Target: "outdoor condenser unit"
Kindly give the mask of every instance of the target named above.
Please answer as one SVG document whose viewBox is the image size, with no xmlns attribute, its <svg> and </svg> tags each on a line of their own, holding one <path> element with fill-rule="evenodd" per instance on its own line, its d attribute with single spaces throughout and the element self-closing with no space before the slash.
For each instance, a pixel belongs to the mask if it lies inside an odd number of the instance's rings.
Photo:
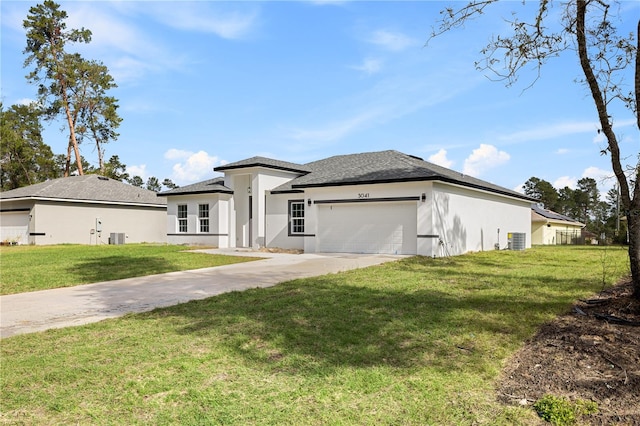
<svg viewBox="0 0 640 426">
<path fill-rule="evenodd" d="M 120 245 L 125 244 L 125 233 L 110 233 L 109 244 L 116 245 Z"/>
<path fill-rule="evenodd" d="M 508 250 L 524 250 L 526 247 L 526 233 L 508 233 Z"/>
</svg>

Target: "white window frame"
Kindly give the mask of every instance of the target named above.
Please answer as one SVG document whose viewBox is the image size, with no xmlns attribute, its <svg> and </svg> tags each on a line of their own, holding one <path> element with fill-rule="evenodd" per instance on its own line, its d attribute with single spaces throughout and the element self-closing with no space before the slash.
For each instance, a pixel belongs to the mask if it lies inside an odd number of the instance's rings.
<svg viewBox="0 0 640 426">
<path fill-rule="evenodd" d="M 198 204 L 199 233 L 210 233 L 210 211 L 209 204 Z"/>
<path fill-rule="evenodd" d="M 305 209 L 304 200 L 289 200 L 289 206 L 288 210 L 289 216 L 289 236 L 301 236 L 305 234 Z"/>
<path fill-rule="evenodd" d="M 188 233 L 188 204 L 177 204 L 177 212 L 176 216 L 177 220 L 177 233 Z"/>
</svg>

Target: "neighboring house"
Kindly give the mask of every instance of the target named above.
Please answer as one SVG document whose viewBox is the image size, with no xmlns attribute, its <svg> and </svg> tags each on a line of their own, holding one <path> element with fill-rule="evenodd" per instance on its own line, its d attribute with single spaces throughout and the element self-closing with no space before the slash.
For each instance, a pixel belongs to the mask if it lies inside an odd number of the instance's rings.
<svg viewBox="0 0 640 426">
<path fill-rule="evenodd" d="M 582 230 L 586 225 L 577 221 L 569 217 L 544 208 L 537 204 L 533 204 L 531 210 L 531 232 L 532 244 L 539 245 L 574 244 L 576 239 L 580 239 Z"/>
<path fill-rule="evenodd" d="M 267 247 L 303 250 L 308 253 L 317 252 L 416 254 L 431 256 L 451 255 L 507 247 L 507 237 L 513 233 L 523 237 L 526 248 L 531 246 L 531 229 L 530 210 L 533 199 L 517 192 L 426 162 L 422 159 L 395 151 L 384 151 L 336 156 L 302 165 L 260 157 L 255 157 L 214 168 L 224 173 L 222 177 L 164 192 L 158 195 L 167 197 L 167 234 L 169 243 L 190 244 L 208 244 L 220 247 Z"/>
<path fill-rule="evenodd" d="M 157 242 L 166 242 L 166 198 L 158 197 L 155 192 L 140 188 L 97 175 L 83 175 L 56 179 L 37 184 L 0 193 L 0 241 L 16 241 L 21 244 L 56 244 L 65 243 L 88 244 L 107 244 L 113 232 L 115 240 L 110 243 Z"/>
</svg>

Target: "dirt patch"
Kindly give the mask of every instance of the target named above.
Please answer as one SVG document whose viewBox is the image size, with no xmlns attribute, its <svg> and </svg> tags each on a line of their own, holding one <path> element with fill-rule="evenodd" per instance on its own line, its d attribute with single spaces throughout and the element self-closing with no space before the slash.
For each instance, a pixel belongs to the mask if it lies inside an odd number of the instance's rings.
<svg viewBox="0 0 640 426">
<path fill-rule="evenodd" d="M 617 424 L 626 425 L 640 425 L 640 303 L 632 298 L 632 286 L 629 280 L 603 292 L 593 299 L 578 302 L 570 312 L 543 326 L 535 336 L 509 361 L 498 386 L 499 400 L 509 404 L 531 404 L 546 394 L 565 397 L 572 401 L 579 399 L 595 401 L 598 405 L 599 413 L 582 418 L 580 424 L 605 425 Z M 635 325 L 623 325 L 617 322 L 618 317 Z"/>
</svg>

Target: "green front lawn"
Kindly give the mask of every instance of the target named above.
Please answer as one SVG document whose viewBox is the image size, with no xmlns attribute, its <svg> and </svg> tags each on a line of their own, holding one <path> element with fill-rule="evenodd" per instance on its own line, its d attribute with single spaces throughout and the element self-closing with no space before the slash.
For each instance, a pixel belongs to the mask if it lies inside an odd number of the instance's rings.
<svg viewBox="0 0 640 426">
<path fill-rule="evenodd" d="M 274 287 L 238 292 L 89 325 L 3 339 L 1 344 L 2 372 L 0 387 L 1 421 L 13 424 L 108 424 L 203 425 L 207 424 L 316 425 L 412 425 L 531 424 L 538 419 L 531 409 L 503 406 L 497 402 L 493 387 L 507 359 L 545 322 L 568 310 L 572 302 L 612 284 L 629 271 L 626 250 L 591 247 L 542 247 L 520 252 L 494 251 L 440 259 L 415 257 L 374 267 L 287 282 Z"/>
<path fill-rule="evenodd" d="M 97 246 L 79 245 L 33 246 L 0 246 L 0 294 L 10 294 L 78 285 L 82 284 L 185 270 L 211 267 L 253 260 L 256 258 L 215 255 L 187 252 L 188 247 L 172 245 L 130 244 L 126 245 L 101 245 Z"/>
</svg>

